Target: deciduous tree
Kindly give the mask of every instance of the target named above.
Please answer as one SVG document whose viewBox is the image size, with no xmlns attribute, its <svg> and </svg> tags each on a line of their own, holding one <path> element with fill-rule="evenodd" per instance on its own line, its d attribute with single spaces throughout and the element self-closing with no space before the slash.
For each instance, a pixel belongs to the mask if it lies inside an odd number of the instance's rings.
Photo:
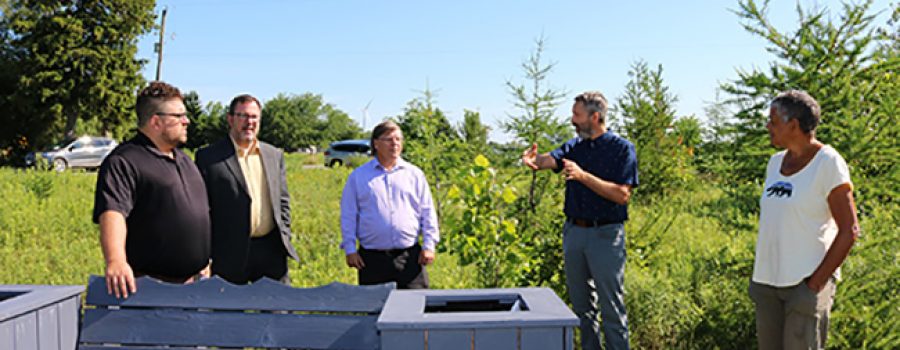
<svg viewBox="0 0 900 350">
<path fill-rule="evenodd" d="M 107 134 L 120 138 L 135 127 L 133 108 L 136 90 L 144 82 L 139 72 L 145 62 L 135 58 L 138 38 L 153 28 L 154 14 L 154 0 L 96 0 L 62 1 L 10 0 L 3 3 L 4 52 L 12 52 L 12 60 L 16 67 L 14 79 L 5 80 L 4 84 L 12 83 L 13 92 L 4 103 L 14 106 L 6 117 L 10 119 L 0 137 L 4 143 L 3 148 L 19 147 L 9 142 L 24 143 L 27 148 L 43 147 L 67 136 L 84 132 Z M 11 86 L 5 85 L 3 89 L 8 90 Z"/>
<path fill-rule="evenodd" d="M 264 103 L 262 114 L 262 124 L 259 135 L 260 139 L 271 143 L 276 146 L 289 150 L 312 146 L 322 147 L 335 140 L 357 137 L 361 132 L 359 126 L 344 112 L 330 104 L 326 103 L 321 95 L 310 93 L 291 95 L 283 93 Z"/>
</svg>

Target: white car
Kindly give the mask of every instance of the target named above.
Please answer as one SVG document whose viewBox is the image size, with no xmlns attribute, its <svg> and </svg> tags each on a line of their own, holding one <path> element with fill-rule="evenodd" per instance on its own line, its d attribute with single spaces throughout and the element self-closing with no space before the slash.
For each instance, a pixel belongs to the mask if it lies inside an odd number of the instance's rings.
<svg viewBox="0 0 900 350">
<path fill-rule="evenodd" d="M 26 165 L 34 165 L 37 161 L 38 157 L 45 159 L 52 164 L 53 169 L 57 171 L 63 171 L 70 168 L 98 168 L 107 155 L 119 144 L 111 138 L 101 137 L 82 136 L 74 140 L 65 141 L 48 151 L 32 153 L 26 156 Z"/>
</svg>

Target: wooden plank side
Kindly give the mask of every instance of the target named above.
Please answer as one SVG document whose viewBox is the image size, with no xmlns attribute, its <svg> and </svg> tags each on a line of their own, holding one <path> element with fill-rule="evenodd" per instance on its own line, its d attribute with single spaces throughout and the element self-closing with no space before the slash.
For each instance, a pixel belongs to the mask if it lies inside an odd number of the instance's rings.
<svg viewBox="0 0 900 350">
<path fill-rule="evenodd" d="M 435 330 L 428 330 L 427 339 L 427 350 L 453 350 L 472 349 L 474 330 L 470 329 L 457 330 L 443 329 L 439 329 Z"/>
<path fill-rule="evenodd" d="M 504 350 L 519 350 L 518 342 L 517 329 L 512 327 L 510 328 L 499 328 L 493 329 L 489 328 L 485 329 L 475 329 L 475 340 L 474 338 L 475 349 Z"/>
<path fill-rule="evenodd" d="M 266 278 L 252 285 L 234 285 L 216 276 L 210 279 L 187 285 L 172 284 L 163 282 L 147 277 L 138 278 L 136 282 L 138 291 L 126 299 L 119 299 L 107 294 L 105 279 L 98 276 L 90 276 L 86 301 L 88 305 L 134 307 L 162 307 L 229 310 L 242 310 L 336 312 L 355 312 L 376 314 L 380 312 L 391 290 L 396 289 L 394 283 L 371 286 L 356 286 L 336 282 L 316 288 L 293 288 Z"/>
<path fill-rule="evenodd" d="M 75 348 L 78 340 L 79 314 L 81 300 L 80 296 L 76 295 L 58 304 L 59 306 L 59 322 L 60 326 L 59 331 L 59 343 L 62 350 Z"/>
<path fill-rule="evenodd" d="M 0 321 L 0 349 L 14 349 L 14 319 L 9 319 Z"/>
<path fill-rule="evenodd" d="M 383 331 L 380 336 L 381 340 L 381 350 L 426 350 L 424 330 L 392 330 L 390 331 Z"/>
<path fill-rule="evenodd" d="M 59 331 L 59 311 L 58 304 L 52 304 L 37 311 L 37 319 L 36 319 L 39 347 L 40 350 L 62 350 L 60 346 Z"/>
<path fill-rule="evenodd" d="M 84 344 L 100 344 L 109 343 L 146 345 L 151 344 L 183 346 L 258 347 L 320 349 L 379 349 L 379 340 L 375 324 L 376 316 L 356 316 L 223 312 L 188 311 L 172 309 L 123 309 L 119 310 L 91 309 L 85 311 L 80 342 Z"/>
<path fill-rule="evenodd" d="M 12 320 L 14 329 L 13 336 L 15 345 L 14 349 L 38 349 L 37 318 L 37 312 L 32 312 L 30 313 L 24 314 Z"/>
<path fill-rule="evenodd" d="M 546 328 L 521 328 L 521 350 L 541 350 L 564 349 L 564 327 L 548 327 Z"/>
<path fill-rule="evenodd" d="M 84 290 L 84 286 L 59 286 L 37 285 L 0 285 L 0 293 L 8 297 L 13 296 L 13 297 L 0 301 L 0 321 L 18 317 L 19 316 L 72 297 L 80 295 Z"/>
</svg>

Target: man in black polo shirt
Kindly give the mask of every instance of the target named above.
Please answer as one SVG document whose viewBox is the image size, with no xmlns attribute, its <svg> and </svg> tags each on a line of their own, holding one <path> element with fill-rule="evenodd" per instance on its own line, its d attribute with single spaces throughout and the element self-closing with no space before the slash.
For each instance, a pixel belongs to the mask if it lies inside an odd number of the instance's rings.
<svg viewBox="0 0 900 350">
<path fill-rule="evenodd" d="M 133 278 L 147 275 L 167 282 L 186 283 L 209 274 L 210 238 L 209 207 L 204 183 L 197 168 L 188 156 L 176 147 L 186 142 L 188 124 L 182 95 L 176 87 L 160 82 L 153 82 L 139 93 L 136 105 L 139 131 L 135 137 L 117 147 L 103 162 L 98 175 L 93 216 L 94 222 L 99 224 L 101 245 L 106 263 L 106 279 L 109 293 L 121 298 L 137 291 Z"/>
<path fill-rule="evenodd" d="M 606 129 L 605 121 L 608 105 L 605 97 L 600 92 L 586 92 L 576 97 L 572 110 L 572 123 L 579 135 L 550 153 L 538 154 L 536 144 L 524 151 L 522 162 L 534 170 L 551 169 L 564 172 L 567 180 L 564 212 L 567 217 L 563 230 L 564 259 L 568 293 L 574 309 L 580 319 L 582 349 L 600 349 L 597 318 L 598 308 L 602 321 L 606 349 L 629 349 L 626 311 L 623 296 L 623 285 L 625 258 L 625 242 L 624 221 L 628 219 L 627 204 L 633 187 L 638 185 L 637 162 L 635 149 L 632 143 Z"/>
</svg>

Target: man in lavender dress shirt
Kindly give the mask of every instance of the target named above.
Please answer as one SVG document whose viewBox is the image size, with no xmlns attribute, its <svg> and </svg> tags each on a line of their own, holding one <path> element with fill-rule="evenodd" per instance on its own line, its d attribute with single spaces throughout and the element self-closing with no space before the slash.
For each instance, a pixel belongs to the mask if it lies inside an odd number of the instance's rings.
<svg viewBox="0 0 900 350">
<path fill-rule="evenodd" d="M 421 169 L 402 159 L 403 135 L 398 125 L 388 120 L 377 125 L 372 132 L 371 141 L 375 158 L 354 170 L 349 176 L 344 188 L 341 203 L 341 227 L 342 237 L 341 248 L 345 251 L 347 265 L 358 270 L 359 284 L 364 285 L 396 282 L 399 289 L 416 289 L 429 288 L 426 266 L 435 260 L 435 247 L 439 239 L 438 223 L 429 186 Z M 421 234 L 423 244 L 418 243 Z"/>
</svg>

